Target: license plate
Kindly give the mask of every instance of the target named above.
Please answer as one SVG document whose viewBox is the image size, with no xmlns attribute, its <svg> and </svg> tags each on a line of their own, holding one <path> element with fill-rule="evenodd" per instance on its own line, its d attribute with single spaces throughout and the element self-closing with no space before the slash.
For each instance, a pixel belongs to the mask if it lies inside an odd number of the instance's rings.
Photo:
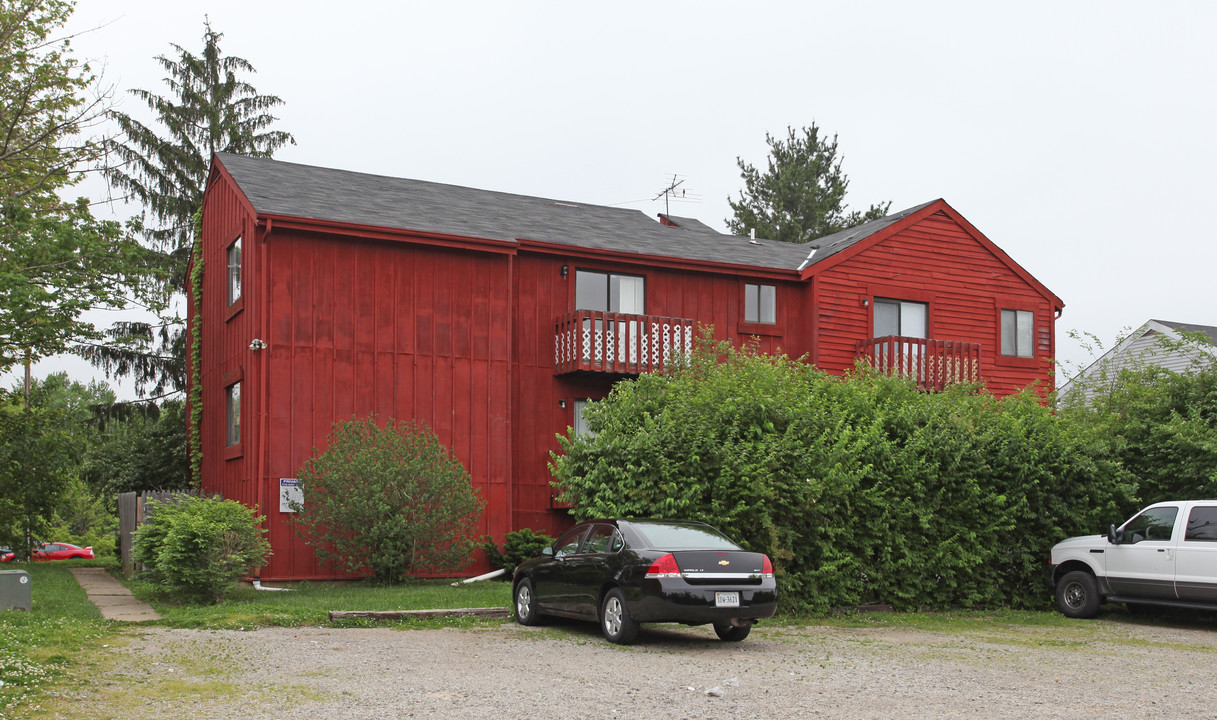
<svg viewBox="0 0 1217 720">
<path fill-rule="evenodd" d="M 740 607 L 740 598 L 738 592 L 715 592 L 715 601 L 716 607 Z"/>
</svg>

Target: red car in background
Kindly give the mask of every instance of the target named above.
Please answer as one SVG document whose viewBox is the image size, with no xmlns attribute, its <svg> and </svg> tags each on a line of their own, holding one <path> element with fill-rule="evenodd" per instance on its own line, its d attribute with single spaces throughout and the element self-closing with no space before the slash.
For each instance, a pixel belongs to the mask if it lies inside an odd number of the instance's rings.
<svg viewBox="0 0 1217 720">
<path fill-rule="evenodd" d="M 37 561 L 65 560 L 74 559 L 95 559 L 92 547 L 81 547 L 66 543 L 44 543 L 34 549 L 32 560 Z M 0 556 L 0 562 L 12 562 L 16 555 L 6 548 Z"/>
</svg>

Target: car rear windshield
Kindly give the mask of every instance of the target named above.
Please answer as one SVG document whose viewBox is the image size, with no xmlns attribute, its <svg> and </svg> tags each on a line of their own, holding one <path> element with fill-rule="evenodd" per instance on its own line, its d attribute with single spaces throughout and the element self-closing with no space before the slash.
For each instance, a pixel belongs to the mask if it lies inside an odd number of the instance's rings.
<svg viewBox="0 0 1217 720">
<path fill-rule="evenodd" d="M 647 546 L 656 549 L 672 550 L 687 549 L 740 550 L 739 546 L 713 528 L 706 526 L 641 523 L 633 523 L 632 528 L 646 540 Z"/>
</svg>

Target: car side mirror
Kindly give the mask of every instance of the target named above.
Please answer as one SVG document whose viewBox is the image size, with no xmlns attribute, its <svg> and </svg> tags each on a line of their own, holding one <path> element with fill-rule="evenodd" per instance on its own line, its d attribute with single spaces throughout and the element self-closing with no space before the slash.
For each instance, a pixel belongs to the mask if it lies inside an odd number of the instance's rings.
<svg viewBox="0 0 1217 720">
<path fill-rule="evenodd" d="M 552 546 L 546 546 L 541 552 L 542 556 L 551 557 L 555 554 Z"/>
<path fill-rule="evenodd" d="M 1124 543 L 1124 534 L 1122 530 L 1118 530 L 1114 524 L 1110 524 L 1107 535 L 1109 542 L 1116 545 Z"/>
</svg>

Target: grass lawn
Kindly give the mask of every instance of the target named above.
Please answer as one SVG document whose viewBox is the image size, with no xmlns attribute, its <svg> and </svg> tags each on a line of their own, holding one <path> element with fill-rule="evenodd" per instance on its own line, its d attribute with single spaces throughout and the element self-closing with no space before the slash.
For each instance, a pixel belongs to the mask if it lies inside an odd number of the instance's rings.
<svg viewBox="0 0 1217 720">
<path fill-rule="evenodd" d="M 313 626 L 330 625 L 342 627 L 384 625 L 368 619 L 341 620 L 331 624 L 327 616 L 330 611 L 378 611 L 491 607 L 509 608 L 511 600 L 510 583 L 495 580 L 452 586 L 452 581 L 427 580 L 407 582 L 393 587 L 380 587 L 362 582 L 340 583 L 302 583 L 293 585 L 290 591 L 261 591 L 248 587 L 240 587 L 229 593 L 221 604 L 208 606 L 176 602 L 158 593 L 152 585 L 135 581 L 127 583 L 137 597 L 152 605 L 164 619 L 156 624 L 178 627 L 221 629 L 248 629 L 261 626 Z M 403 628 L 434 627 L 472 624 L 478 621 L 467 618 L 425 620 L 407 620 L 389 625 Z"/>
<path fill-rule="evenodd" d="M 32 585 L 32 611 L 0 611 L 0 718 L 20 717 L 36 709 L 43 690 L 49 686 L 82 681 L 76 675 L 80 661 L 114 638 L 118 632 L 115 625 L 104 620 L 69 571 L 68 561 L 32 564 L 25 563 L 3 568 L 25 570 L 30 574 Z"/>
</svg>

